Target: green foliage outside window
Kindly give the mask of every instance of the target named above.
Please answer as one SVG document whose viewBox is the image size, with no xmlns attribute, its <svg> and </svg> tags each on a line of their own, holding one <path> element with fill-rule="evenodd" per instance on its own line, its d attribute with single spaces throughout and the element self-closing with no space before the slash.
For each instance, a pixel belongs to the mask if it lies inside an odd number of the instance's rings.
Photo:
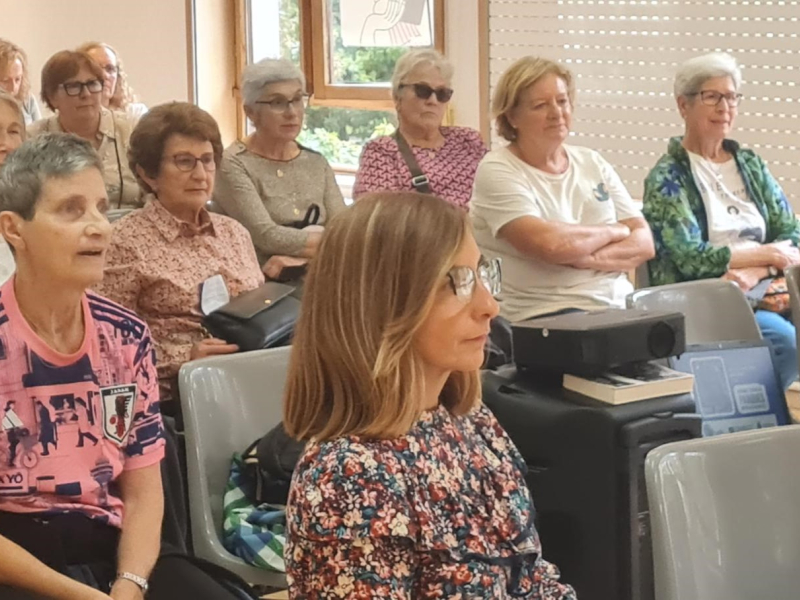
<svg viewBox="0 0 800 600">
<path fill-rule="evenodd" d="M 393 133 L 395 126 L 395 117 L 392 112 L 326 107 L 309 107 L 306 112 L 305 127 L 298 140 L 301 144 L 319 151 L 334 165 L 356 167 L 363 145 L 372 138 Z M 389 82 L 396 61 L 406 49 L 401 47 L 379 48 L 343 47 L 339 17 L 339 0 L 332 1 L 333 70 L 331 81 L 349 84 Z M 281 55 L 300 64 L 300 26 L 298 0 L 281 0 L 280 38 Z"/>
</svg>

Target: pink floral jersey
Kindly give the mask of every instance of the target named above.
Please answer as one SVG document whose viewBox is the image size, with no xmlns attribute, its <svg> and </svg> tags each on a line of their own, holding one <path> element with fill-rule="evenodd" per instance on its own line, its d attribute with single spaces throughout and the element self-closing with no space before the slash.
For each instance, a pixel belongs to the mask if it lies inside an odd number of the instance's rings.
<svg viewBox="0 0 800 600">
<path fill-rule="evenodd" d="M 479 133 L 472 129 L 464 127 L 441 127 L 444 138 L 444 145 L 436 150 L 412 146 L 412 150 L 422 172 L 428 177 L 432 193 L 460 207 L 467 208 L 472 195 L 473 183 L 478 164 L 486 153 L 487 149 Z M 410 172 L 393 136 L 383 136 L 370 141 L 364 148 L 360 160 L 353 191 L 354 199 L 368 192 L 391 191 L 413 191 Z"/>
<path fill-rule="evenodd" d="M 54 351 L 32 330 L 22 315 L 16 300 L 13 277 L 0 288 L 0 511 L 49 515 L 76 512 L 121 528 L 124 506 L 111 485 L 122 472 L 158 464 L 164 455 L 164 442 L 153 348 L 148 328 L 134 313 L 89 291 L 82 299 L 85 325 L 84 342 L 74 354 L 66 355 Z"/>
</svg>

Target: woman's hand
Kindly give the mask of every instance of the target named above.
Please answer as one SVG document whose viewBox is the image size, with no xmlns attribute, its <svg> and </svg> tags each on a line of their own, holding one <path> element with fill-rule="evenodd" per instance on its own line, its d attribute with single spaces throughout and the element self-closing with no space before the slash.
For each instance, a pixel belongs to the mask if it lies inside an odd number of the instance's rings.
<svg viewBox="0 0 800 600">
<path fill-rule="evenodd" d="M 117 579 L 113 585 L 110 594 L 110 598 L 113 600 L 144 600 L 144 595 L 140 587 L 131 581 L 123 579 Z"/>
<path fill-rule="evenodd" d="M 266 277 L 272 280 L 279 280 L 284 269 L 296 267 L 303 267 L 308 264 L 308 259 L 304 258 L 289 256 L 282 256 L 276 255 L 269 258 L 266 263 L 262 266 L 262 270 Z"/>
<path fill-rule="evenodd" d="M 747 292 L 754 287 L 763 279 L 769 275 L 769 273 L 766 267 L 748 267 L 744 268 L 731 269 L 722 276 L 722 279 L 731 281 L 738 285 L 743 292 Z"/>
<path fill-rule="evenodd" d="M 223 340 L 216 338 L 208 338 L 194 344 L 190 353 L 190 360 L 194 360 L 216 355 L 221 355 L 234 353 L 239 351 L 238 345 L 228 343 Z"/>
<path fill-rule="evenodd" d="M 782 271 L 794 265 L 800 264 L 800 250 L 795 246 L 791 240 L 786 240 L 779 242 L 775 242 L 764 246 L 770 250 L 770 260 L 769 264 L 777 268 Z"/>
</svg>

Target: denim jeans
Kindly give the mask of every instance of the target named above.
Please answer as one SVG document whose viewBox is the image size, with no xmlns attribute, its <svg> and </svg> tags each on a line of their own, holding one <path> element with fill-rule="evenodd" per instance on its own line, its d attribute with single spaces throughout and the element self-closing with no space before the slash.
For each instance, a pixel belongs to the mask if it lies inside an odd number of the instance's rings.
<svg viewBox="0 0 800 600">
<path fill-rule="evenodd" d="M 798 360 L 795 328 L 790 319 L 773 312 L 758 309 L 755 313 L 756 320 L 764 338 L 772 343 L 775 366 L 779 374 L 784 390 L 798 378 Z"/>
</svg>

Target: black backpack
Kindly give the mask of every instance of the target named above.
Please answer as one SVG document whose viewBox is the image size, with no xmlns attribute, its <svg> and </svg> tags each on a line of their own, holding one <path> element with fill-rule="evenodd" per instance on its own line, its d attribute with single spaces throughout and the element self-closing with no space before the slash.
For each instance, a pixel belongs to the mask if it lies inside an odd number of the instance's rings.
<svg viewBox="0 0 800 600">
<path fill-rule="evenodd" d="M 276 505 L 286 505 L 293 472 L 305 448 L 305 443 L 289 437 L 281 423 L 271 430 L 267 434 L 251 443 L 243 453 L 244 473 L 251 484 L 244 488 L 249 500 L 257 505 L 265 503 Z"/>
</svg>

